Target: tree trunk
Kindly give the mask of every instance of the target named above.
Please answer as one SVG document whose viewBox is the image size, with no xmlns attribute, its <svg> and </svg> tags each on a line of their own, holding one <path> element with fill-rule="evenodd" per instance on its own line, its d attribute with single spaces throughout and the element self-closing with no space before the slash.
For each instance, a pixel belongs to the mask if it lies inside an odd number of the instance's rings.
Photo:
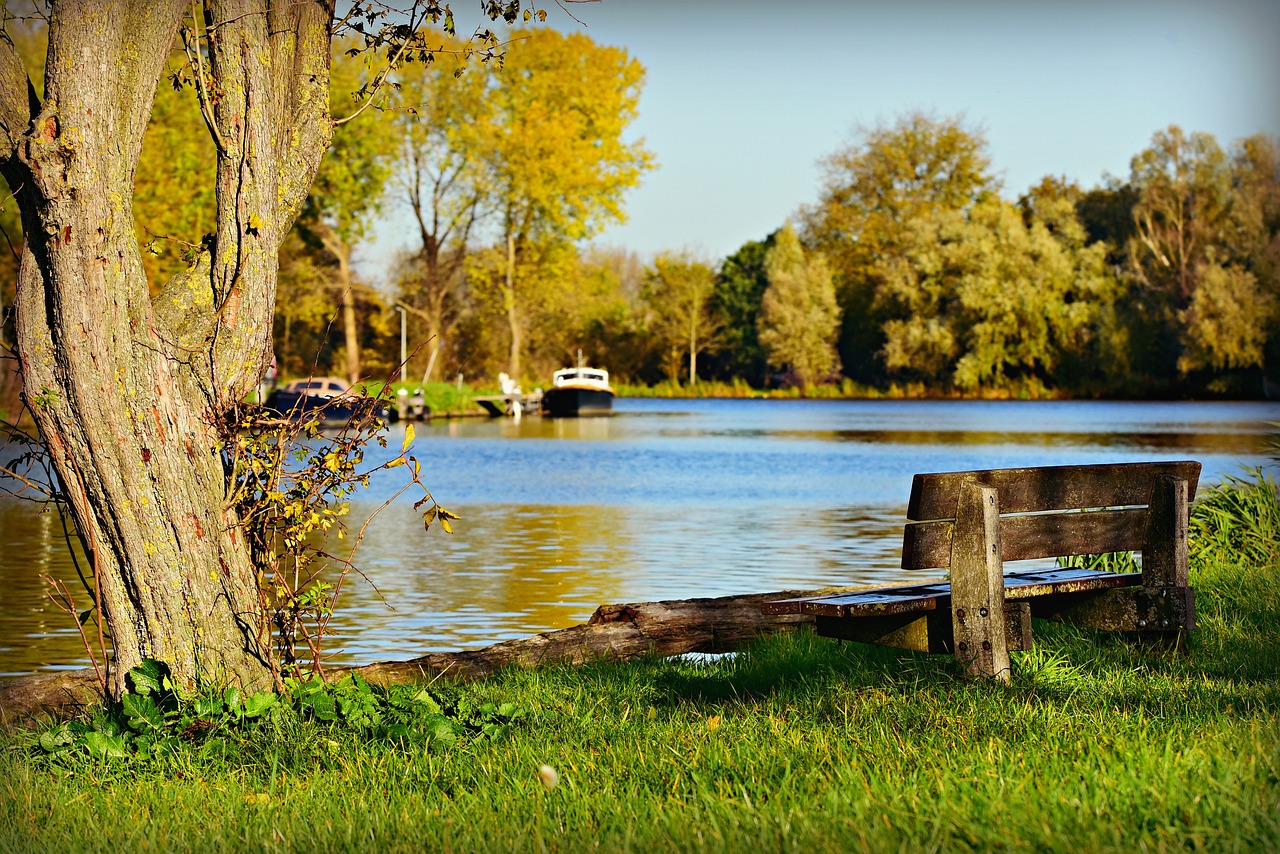
<svg viewBox="0 0 1280 854">
<path fill-rule="evenodd" d="M 696 383 L 697 340 L 697 322 L 696 317 L 691 317 L 689 332 L 688 348 L 689 352 L 689 384 L 692 388 Z"/>
<path fill-rule="evenodd" d="M 361 348 L 356 308 L 356 299 L 351 270 L 351 248 L 329 224 L 319 223 L 316 227 L 321 237 L 321 243 L 338 264 L 338 277 L 336 285 L 342 311 L 345 347 L 346 378 L 353 387 L 361 378 Z"/>
<path fill-rule="evenodd" d="M 133 225 L 133 179 L 154 92 L 188 3 L 177 0 L 65 0 L 52 5 L 44 103 L 36 100 L 9 40 L 0 38 L 0 141 L 4 175 L 18 199 L 27 240 L 19 277 L 15 316 L 25 392 L 92 560 L 114 651 L 111 692 L 124 690 L 123 673 L 146 657 L 163 660 L 182 688 L 209 681 L 261 686 L 269 680 L 269 639 L 250 554 L 227 496 L 219 423 L 255 386 L 269 359 L 279 243 L 297 214 L 332 130 L 328 115 L 328 12 L 319 3 L 206 2 L 206 26 L 215 22 L 207 73 L 219 96 L 209 115 L 219 143 L 217 239 L 152 302 Z"/>
</svg>

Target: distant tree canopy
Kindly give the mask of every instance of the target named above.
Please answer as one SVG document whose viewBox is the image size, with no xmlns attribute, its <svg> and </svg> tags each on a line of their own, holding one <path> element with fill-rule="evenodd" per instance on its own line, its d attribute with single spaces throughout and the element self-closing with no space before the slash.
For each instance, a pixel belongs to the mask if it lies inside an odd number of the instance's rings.
<svg viewBox="0 0 1280 854">
<path fill-rule="evenodd" d="M 983 134 L 958 118 L 912 113 L 867 130 L 825 159 L 818 199 L 798 212 L 797 229 L 779 246 L 784 229 L 746 244 L 718 263 L 670 251 L 651 259 L 586 247 L 586 241 L 623 216 L 623 197 L 654 164 L 651 153 L 625 135 L 637 113 L 644 69 L 624 52 L 580 36 L 542 30 L 516 33 L 504 65 L 461 67 L 445 51 L 432 63 L 404 67 L 400 87 L 349 125 L 340 125 L 293 238 L 283 243 L 275 348 L 290 371 L 364 372 L 389 369 L 399 345 L 393 302 L 405 308 L 412 343 L 431 342 L 411 366 L 411 375 L 459 372 L 491 378 L 503 369 L 534 384 L 582 350 L 625 382 L 721 380 L 809 384 L 840 375 L 867 386 L 906 393 L 1123 395 L 1256 394 L 1263 376 L 1280 377 L 1280 157 L 1275 139 L 1257 134 L 1223 149 L 1212 136 L 1169 127 L 1133 158 L 1130 174 L 1087 187 L 1049 175 L 1012 202 L 1002 195 Z M 137 212 L 145 265 L 157 278 L 183 268 L 213 214 L 211 190 L 187 193 L 183 176 L 212 168 L 214 155 L 189 90 L 160 89 L 139 171 Z M 409 212 L 416 239 L 403 257 L 386 260 L 382 292 L 353 278 L 353 257 L 387 211 Z M 339 115 L 365 71 L 337 51 L 333 76 L 333 111 Z M 769 263 L 798 253 L 805 267 L 770 273 Z"/>
<path fill-rule="evenodd" d="M 839 313 L 830 272 L 824 257 L 804 251 L 794 227 L 789 221 L 775 236 L 775 243 L 765 256 L 765 269 L 768 285 L 762 296 L 758 318 L 759 342 L 770 366 L 787 372 L 795 383 L 802 386 L 825 379 L 837 369 L 839 364 L 834 345 L 839 322 Z"/>
<path fill-rule="evenodd" d="M 982 135 L 953 120 L 912 114 L 863 134 L 861 141 L 828 157 L 822 197 L 803 211 L 804 241 L 830 258 L 842 313 L 840 351 L 847 376 L 877 385 L 896 383 L 937 391 L 1096 394 L 1257 392 L 1264 369 L 1274 375 L 1280 335 L 1280 285 L 1277 280 L 1280 174 L 1275 139 L 1254 135 L 1225 153 L 1208 134 L 1185 135 L 1177 126 L 1155 134 L 1151 147 L 1134 157 L 1129 178 L 1087 191 L 1060 179 L 1046 178 L 1013 205 L 1000 198 Z"/>
</svg>

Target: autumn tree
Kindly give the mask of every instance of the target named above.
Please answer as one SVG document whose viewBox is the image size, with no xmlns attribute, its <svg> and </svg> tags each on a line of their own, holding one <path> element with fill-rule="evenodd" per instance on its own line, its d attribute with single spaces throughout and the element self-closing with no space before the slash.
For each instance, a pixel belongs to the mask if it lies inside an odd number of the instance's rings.
<svg viewBox="0 0 1280 854">
<path fill-rule="evenodd" d="M 1133 299 L 1144 306 L 1142 324 L 1153 343 L 1146 370 L 1163 381 L 1198 371 L 1216 374 L 1263 365 L 1264 348 L 1276 325 L 1278 285 L 1273 253 L 1276 236 L 1275 199 L 1278 180 L 1274 141 L 1262 136 L 1243 140 L 1230 155 L 1207 133 L 1186 134 L 1175 125 L 1154 135 L 1151 146 L 1133 158 L 1129 183 L 1134 188 L 1134 233 L 1128 244 L 1129 269 L 1134 281 Z"/>
<path fill-rule="evenodd" d="M 713 268 L 706 262 L 698 259 L 688 252 L 659 254 L 646 272 L 643 296 L 649 311 L 649 329 L 662 353 L 662 365 L 669 379 L 678 380 L 683 362 L 687 367 L 687 380 L 690 385 L 697 383 L 697 356 L 713 344 L 722 322 L 712 309 L 712 299 L 716 280 Z"/>
<path fill-rule="evenodd" d="M 395 140 L 384 129 L 362 94 L 379 71 L 377 56 L 359 50 L 354 39 L 337 46 L 331 72 L 330 98 L 333 114 L 339 117 L 330 150 L 325 156 L 296 226 L 304 241 L 321 252 L 334 304 L 340 306 L 344 344 L 345 376 L 352 385 L 361 379 L 361 336 L 358 307 L 369 303 L 373 292 L 355 279 L 352 263 L 356 244 L 366 236 L 372 217 L 380 211 L 395 152 Z"/>
<path fill-rule="evenodd" d="M 394 100 L 395 108 L 386 115 L 381 131 L 399 141 L 391 194 L 411 211 L 419 239 L 409 257 L 402 259 L 398 269 L 397 287 L 402 307 L 409 311 L 422 340 L 430 342 L 423 375 L 429 376 L 454 331 L 466 304 L 463 297 L 464 266 L 478 223 L 493 210 L 493 199 L 488 191 L 480 133 L 490 125 L 488 91 L 492 79 L 487 69 L 468 69 L 459 52 L 463 44 L 455 39 L 441 38 L 442 50 L 432 62 L 413 64 L 404 70 Z"/>
<path fill-rule="evenodd" d="M 937 227 L 936 221 L 969 208 L 999 187 L 991 171 L 984 137 L 977 131 L 968 129 L 959 117 L 938 119 L 918 112 L 905 115 L 895 122 L 861 132 L 860 139 L 827 157 L 823 163 L 823 187 L 819 201 L 804 210 L 801 229 L 807 245 L 824 254 L 831 265 L 842 316 L 839 351 L 846 374 L 866 381 L 882 377 L 877 355 L 885 345 L 884 324 L 892 320 L 906 320 L 905 304 L 885 294 L 888 282 L 899 275 L 893 268 L 926 230 Z"/>
<path fill-rule="evenodd" d="M 831 274 L 824 258 L 806 253 L 792 224 L 788 222 L 775 236 L 774 246 L 767 253 L 765 263 L 768 286 L 763 295 L 759 313 L 759 341 L 771 366 L 785 370 L 799 386 L 821 381 L 839 369 L 839 360 L 834 346 L 839 324 L 839 314 Z"/>
<path fill-rule="evenodd" d="M 217 163 L 217 150 L 208 132 L 200 109 L 197 91 L 182 83 L 183 52 L 178 49 L 169 55 L 148 123 L 139 160 L 135 184 L 134 209 L 138 238 L 143 246 L 143 263 L 150 282 L 157 287 L 188 266 L 198 251 L 205 234 L 214 231 L 217 207 L 214 177 Z"/>
<path fill-rule="evenodd" d="M 331 5 L 313 0 L 205 0 L 201 5 L 161 0 L 58 0 L 49 4 L 43 94 L 37 95 L 8 34 L 0 37 L 0 132 L 4 176 L 17 199 L 26 236 L 16 296 L 16 339 L 26 396 L 89 554 L 114 650 L 113 693 L 124 690 L 124 674 L 145 657 L 165 662 L 179 687 L 223 680 L 258 687 L 269 681 L 269 633 L 250 552 L 234 509 L 228 506 L 222 422 L 255 385 L 269 360 L 279 247 L 303 205 L 334 128 L 329 108 L 330 42 L 335 22 Z M 153 300 L 135 231 L 134 198 L 139 158 L 157 86 L 182 29 L 190 49 L 192 79 L 217 157 L 212 175 L 217 206 L 208 238 L 196 251 L 190 265 L 156 286 Z M 370 47 L 394 55 L 413 46 L 413 25 L 444 11 L 421 6 Z"/>
<path fill-rule="evenodd" d="M 501 273 L 492 280 L 508 334 L 507 372 L 515 378 L 523 375 L 531 303 L 539 301 L 538 287 L 555 287 L 554 278 L 538 270 L 537 259 L 563 258 L 563 249 L 555 244 L 587 240 L 608 223 L 624 219 L 623 196 L 653 164 L 652 156 L 640 142 L 626 142 L 624 132 L 635 118 L 644 74 L 642 66 L 623 49 L 597 44 L 584 35 L 538 30 L 517 32 L 501 73 L 493 73 L 489 93 L 488 126 L 481 129 L 487 186 L 495 204 Z"/>
</svg>

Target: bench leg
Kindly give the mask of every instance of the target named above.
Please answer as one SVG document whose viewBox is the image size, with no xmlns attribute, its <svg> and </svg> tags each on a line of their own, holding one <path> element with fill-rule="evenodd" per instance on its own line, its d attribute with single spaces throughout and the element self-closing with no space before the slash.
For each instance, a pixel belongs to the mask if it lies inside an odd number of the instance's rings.
<svg viewBox="0 0 1280 854">
<path fill-rule="evenodd" d="M 997 489 L 966 483 L 960 490 L 951 554 L 952 615 L 954 639 L 954 654 L 969 675 L 988 677 L 1007 683 L 1010 678 L 1010 661 L 1006 638 L 1003 566 L 1000 543 L 1000 522 Z"/>
</svg>

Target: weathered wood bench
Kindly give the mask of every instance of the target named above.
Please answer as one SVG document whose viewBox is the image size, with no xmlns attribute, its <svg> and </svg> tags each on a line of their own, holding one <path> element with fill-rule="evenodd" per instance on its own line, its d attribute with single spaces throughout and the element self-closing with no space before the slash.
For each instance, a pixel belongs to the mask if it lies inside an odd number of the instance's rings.
<svg viewBox="0 0 1280 854">
<path fill-rule="evenodd" d="M 915 475 L 901 550 L 903 570 L 949 569 L 950 580 L 764 603 L 764 613 L 813 615 L 819 635 L 929 652 L 953 654 L 969 674 L 1009 680 L 1009 652 L 1031 648 L 1031 617 L 1056 619 L 1101 629 L 1135 633 L 1176 641 L 1195 627 L 1194 593 L 1188 581 L 1187 538 L 1189 514 L 1201 467 L 1195 461 L 1002 469 Z M 1004 572 L 1004 561 L 1141 551 L 1141 573 L 1067 567 Z"/>
</svg>

